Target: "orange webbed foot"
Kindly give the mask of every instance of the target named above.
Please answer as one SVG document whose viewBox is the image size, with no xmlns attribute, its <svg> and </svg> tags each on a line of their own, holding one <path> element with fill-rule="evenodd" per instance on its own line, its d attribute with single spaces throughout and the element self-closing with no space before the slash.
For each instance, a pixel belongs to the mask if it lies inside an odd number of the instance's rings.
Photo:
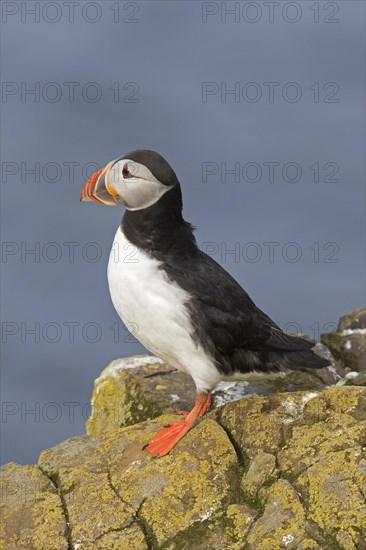
<svg viewBox="0 0 366 550">
<path fill-rule="evenodd" d="M 161 428 L 145 448 L 154 457 L 159 457 L 168 454 L 181 438 L 191 429 L 192 425 L 184 420 L 182 421 L 174 422 Z"/>
<path fill-rule="evenodd" d="M 209 408 L 211 403 L 211 395 L 209 394 L 198 394 L 193 409 L 189 413 L 185 411 L 179 411 L 174 414 L 187 414 L 187 418 L 185 420 L 174 422 L 161 428 L 153 438 L 144 448 L 154 457 L 160 457 L 169 453 L 174 447 L 195 424 L 199 416 L 203 416 Z"/>
</svg>

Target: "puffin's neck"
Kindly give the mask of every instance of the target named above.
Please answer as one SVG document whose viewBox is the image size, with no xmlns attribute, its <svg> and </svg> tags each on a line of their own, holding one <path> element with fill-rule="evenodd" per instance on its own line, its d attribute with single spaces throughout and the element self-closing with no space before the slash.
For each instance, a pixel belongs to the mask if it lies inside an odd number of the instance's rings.
<svg viewBox="0 0 366 550">
<path fill-rule="evenodd" d="M 182 198 L 179 183 L 161 197 L 157 203 L 145 209 L 133 211 L 127 210 L 124 214 L 121 224 L 121 228 L 127 239 L 133 244 L 161 261 L 165 261 L 168 256 L 180 256 L 193 253 L 198 250 L 193 232 L 192 226 L 183 219 L 182 212 Z"/>
</svg>

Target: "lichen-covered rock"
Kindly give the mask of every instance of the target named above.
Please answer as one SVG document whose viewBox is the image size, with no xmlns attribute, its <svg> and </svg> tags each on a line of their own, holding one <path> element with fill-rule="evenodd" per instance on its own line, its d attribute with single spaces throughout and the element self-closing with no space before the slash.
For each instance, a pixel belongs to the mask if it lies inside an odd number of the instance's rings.
<svg viewBox="0 0 366 550">
<path fill-rule="evenodd" d="M 36 466 L 22 466 L 14 463 L 10 463 L 0 468 L 1 522 L 0 549 L 8 550 L 55 550 L 68 550 L 67 526 L 63 503 L 55 486 L 48 477 L 44 476 Z"/>
<path fill-rule="evenodd" d="M 285 479 L 279 479 L 269 488 L 268 497 L 263 513 L 254 524 L 249 533 L 247 538 L 248 548 L 255 550 L 259 548 L 266 550 L 271 550 L 283 548 L 297 549 L 300 543 L 307 537 L 308 525 L 306 519 L 306 512 L 294 487 Z"/>
<path fill-rule="evenodd" d="M 344 369 L 349 372 L 350 371 L 362 372 L 366 370 L 366 308 L 362 308 L 346 314 L 341 317 L 338 325 L 337 332 L 321 334 L 321 342 L 330 350 L 336 361 L 336 365 L 338 369 Z"/>
<path fill-rule="evenodd" d="M 241 482 L 241 486 L 244 492 L 252 499 L 254 499 L 258 497 L 259 490 L 262 489 L 262 500 L 264 496 L 263 489 L 276 479 L 278 476 L 278 471 L 276 467 L 276 459 L 275 455 L 260 451 L 251 461 L 249 469 L 244 475 Z"/>
<path fill-rule="evenodd" d="M 92 413 L 86 424 L 88 434 L 96 435 L 122 427 L 132 425 L 158 416 L 165 412 L 173 412 L 173 405 L 175 398 L 174 393 L 176 377 L 171 376 L 170 395 L 161 390 L 166 388 L 164 382 L 165 378 L 174 370 L 156 357 L 145 355 L 112 361 L 102 372 L 95 382 L 93 394 L 91 399 Z M 180 379 L 181 387 L 185 388 Z"/>
<path fill-rule="evenodd" d="M 333 387 L 325 391 L 297 392 L 242 399 L 215 409 L 200 421 L 167 456 L 154 460 L 142 447 L 162 425 L 175 418 L 171 415 L 164 415 L 149 421 L 95 436 L 88 435 L 72 438 L 41 454 L 38 466 L 5 465 L 2 470 L 5 483 L 24 487 L 23 492 L 8 491 L 2 507 L 5 520 L 3 548 L 22 550 L 114 550 L 205 550 L 282 549 L 365 550 L 366 530 L 366 389 L 359 387 Z M 23 502 L 22 494 L 30 494 L 34 477 L 40 484 L 40 492 L 29 501 Z"/>
<path fill-rule="evenodd" d="M 347 329 L 340 333 L 327 333 L 321 335 L 321 340 L 323 344 L 329 348 L 332 354 L 339 363 L 346 369 L 359 372 L 366 370 L 366 329 Z"/>
<path fill-rule="evenodd" d="M 342 332 L 345 330 L 349 329 L 353 330 L 358 329 L 366 329 L 366 308 L 360 308 L 349 313 L 342 315 L 340 318 L 337 330 L 337 332 Z"/>
<path fill-rule="evenodd" d="M 122 531 L 133 523 L 135 511 L 121 500 L 114 490 L 110 482 L 110 475 L 107 463 L 100 449 L 99 445 L 94 439 L 86 436 L 70 439 L 47 451 L 43 451 L 40 457 L 39 466 L 43 473 L 56 483 L 64 500 L 68 495 L 67 506 L 67 515 L 73 544 L 87 550 L 94 548 L 95 541 L 101 541 L 108 534 L 113 532 Z"/>
<path fill-rule="evenodd" d="M 351 385 L 358 386 L 366 386 L 366 371 L 362 371 L 361 373 L 354 372 L 352 371 L 345 376 L 343 385 L 353 386 Z"/>
<path fill-rule="evenodd" d="M 293 485 L 307 503 L 308 519 L 313 521 L 326 536 L 332 536 L 336 539 L 340 530 L 349 534 L 348 548 L 357 548 L 360 541 L 359 532 L 366 532 L 366 505 L 365 501 L 366 461 L 364 450 L 366 439 L 366 420 L 360 421 L 352 416 L 352 407 L 347 408 L 339 407 L 339 411 L 327 416 L 323 421 L 310 425 L 295 426 L 292 435 L 291 445 L 286 445 L 278 455 L 279 467 L 284 474 L 294 480 Z M 311 405 L 316 406 L 316 402 Z"/>
<path fill-rule="evenodd" d="M 224 430 L 214 420 L 208 420 L 189 433 L 175 453 L 162 460 L 154 460 L 143 449 L 143 445 L 157 429 L 173 417 L 160 417 L 160 423 L 143 424 L 107 434 L 98 438 L 87 436 L 74 438 L 40 454 L 39 466 L 45 474 L 56 481 L 61 493 L 70 495 L 67 509 L 72 541 L 75 547 L 90 549 L 118 532 L 120 548 L 129 548 L 128 542 L 133 524 L 143 539 L 143 544 L 134 548 L 144 548 L 153 543 L 159 547 L 179 533 L 189 528 L 193 523 L 202 522 L 221 510 L 222 504 L 231 494 L 233 478 L 233 470 L 236 466 L 236 454 Z"/>
<path fill-rule="evenodd" d="M 97 435 L 154 418 L 162 414 L 171 413 L 178 410 L 191 410 L 195 394 L 195 387 L 192 378 L 171 367 L 154 356 L 143 355 L 112 361 L 95 381 L 91 402 L 92 412 L 86 423 L 88 435 Z M 287 374 L 260 378 L 256 380 L 232 382 L 221 382 L 213 393 L 213 408 L 246 396 L 265 395 L 275 392 L 289 392 L 305 390 L 320 390 L 338 381 L 345 373 L 343 369 L 339 370 L 329 351 L 322 344 L 318 343 L 316 349 L 319 354 L 332 360 L 332 366 L 316 371 L 292 371 Z"/>
<path fill-rule="evenodd" d="M 158 547 L 193 524 L 203 522 L 215 514 L 220 513 L 223 503 L 228 499 L 232 489 L 233 475 L 236 465 L 236 454 L 224 430 L 215 422 L 209 419 L 192 431 L 182 440 L 178 453 L 168 455 L 167 460 L 156 460 L 146 457 L 146 452 L 141 451 L 143 443 L 149 440 L 153 432 L 169 420 L 173 420 L 171 416 L 162 418 L 158 424 L 141 427 L 133 433 L 125 432 L 126 436 L 133 440 L 134 459 L 126 469 L 122 461 L 125 456 L 126 444 L 116 450 L 114 442 L 114 434 L 104 441 L 103 447 L 111 462 L 111 478 L 116 489 L 124 500 L 140 511 L 140 516 L 145 517 Z"/>
<path fill-rule="evenodd" d="M 261 497 L 256 501 L 259 508 L 264 505 L 263 513 L 253 525 L 246 540 L 249 548 L 267 548 L 272 550 L 283 548 L 361 548 L 366 535 L 366 510 L 365 503 L 366 481 L 365 453 L 366 441 L 366 390 L 359 388 L 348 388 L 343 391 L 334 387 L 321 393 L 311 392 L 306 394 L 272 395 L 265 399 L 243 400 L 238 403 L 228 405 L 220 412 L 220 422 L 229 432 L 244 458 L 249 459 L 249 466 L 242 480 L 243 489 L 249 497 Z M 258 456 L 266 465 L 262 480 L 260 470 L 257 466 Z M 262 427 L 260 435 L 255 438 L 254 424 Z M 279 479 L 268 485 L 267 479 L 276 479 L 279 474 Z M 280 488 L 284 491 L 285 498 L 280 499 Z M 263 487 L 258 492 L 257 479 Z M 276 456 L 276 472 L 272 458 Z M 283 481 L 290 483 L 293 490 L 288 487 Z M 282 506 L 286 509 L 278 514 Z"/>
</svg>

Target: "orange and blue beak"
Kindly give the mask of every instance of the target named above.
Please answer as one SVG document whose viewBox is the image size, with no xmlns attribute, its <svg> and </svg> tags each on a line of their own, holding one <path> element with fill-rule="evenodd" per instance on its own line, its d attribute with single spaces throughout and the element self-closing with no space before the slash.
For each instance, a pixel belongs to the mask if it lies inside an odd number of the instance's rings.
<svg viewBox="0 0 366 550">
<path fill-rule="evenodd" d="M 120 204 L 118 194 L 114 187 L 108 183 L 108 176 L 111 168 L 115 161 L 112 161 L 105 167 L 92 174 L 92 175 L 85 184 L 80 195 L 80 201 L 87 202 L 85 201 L 95 202 L 106 205 L 113 206 Z"/>
</svg>

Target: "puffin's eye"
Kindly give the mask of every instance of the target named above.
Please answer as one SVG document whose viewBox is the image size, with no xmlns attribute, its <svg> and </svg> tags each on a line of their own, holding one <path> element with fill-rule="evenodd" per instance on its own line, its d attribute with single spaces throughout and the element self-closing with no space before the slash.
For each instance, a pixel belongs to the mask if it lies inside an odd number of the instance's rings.
<svg viewBox="0 0 366 550">
<path fill-rule="evenodd" d="M 122 174 L 125 178 L 132 177 L 132 175 L 128 169 L 127 164 L 123 166 Z"/>
</svg>

